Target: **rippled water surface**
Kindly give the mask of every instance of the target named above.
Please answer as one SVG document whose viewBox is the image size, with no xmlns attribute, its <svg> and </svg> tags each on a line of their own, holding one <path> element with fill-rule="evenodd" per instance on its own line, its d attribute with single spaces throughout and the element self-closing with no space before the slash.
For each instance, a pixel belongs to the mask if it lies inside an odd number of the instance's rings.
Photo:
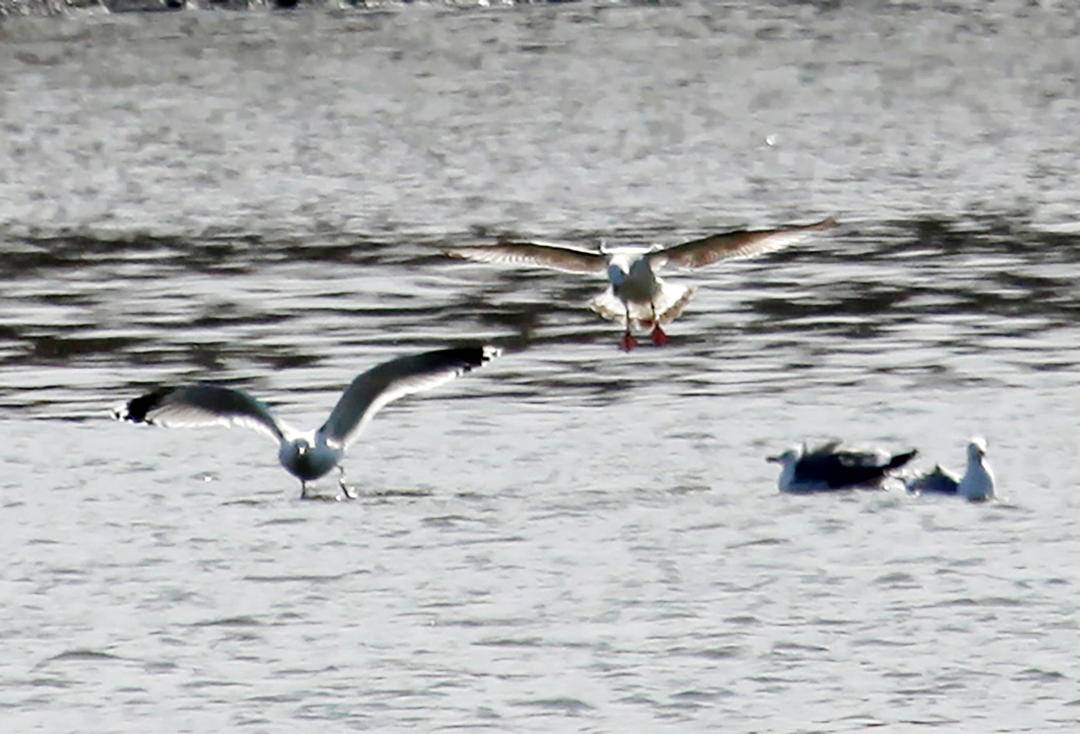
<svg viewBox="0 0 1080 734">
<path fill-rule="evenodd" d="M 938 3 L 779 3 L 648 6 L 586 4 L 459 11 L 419 5 L 385 10 L 99 15 L 0 22 L 0 399 L 2 524 L 0 715 L 4 731 L 865 731 L 1075 731 L 1080 709 L 1077 645 L 1077 385 L 1080 254 L 1080 12 L 1073 3 L 990 2 L 969 10 Z M 317 426 L 352 375 L 391 355 L 479 338 L 505 346 L 503 358 L 439 391 L 389 407 L 345 461 L 364 498 L 352 503 L 305 503 L 263 438 L 244 432 L 142 430 L 108 420 L 110 406 L 162 381 L 216 380 L 251 389 L 295 423 Z M 438 249 L 516 235 L 594 248 L 600 241 L 676 243 L 726 228 L 809 221 L 834 214 L 842 227 L 795 249 L 673 278 L 699 287 L 665 347 L 618 352 L 619 329 L 585 308 L 603 282 L 572 275 L 448 262 Z M 782 497 L 764 456 L 796 441 L 835 437 L 921 451 L 920 463 L 960 466 L 968 435 L 988 436 L 1000 501 L 977 506 L 892 492 Z"/>
</svg>

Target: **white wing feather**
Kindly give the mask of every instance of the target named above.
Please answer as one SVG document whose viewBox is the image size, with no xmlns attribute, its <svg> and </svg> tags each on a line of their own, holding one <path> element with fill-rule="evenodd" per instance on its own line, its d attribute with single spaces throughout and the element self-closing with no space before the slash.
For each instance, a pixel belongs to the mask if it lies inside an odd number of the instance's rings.
<svg viewBox="0 0 1080 734">
<path fill-rule="evenodd" d="M 836 220 L 830 218 L 807 225 L 798 225 L 772 229 L 735 231 L 713 235 L 655 251 L 647 256 L 654 271 L 668 264 L 685 269 L 695 269 L 707 266 L 721 260 L 753 257 L 781 249 L 806 239 L 814 233 L 837 226 Z"/>
<path fill-rule="evenodd" d="M 603 273 L 607 266 L 607 257 L 602 253 L 584 251 L 557 245 L 532 242 L 507 242 L 497 244 L 445 249 L 445 254 L 452 257 L 487 263 L 543 267 L 564 272 L 587 274 Z"/>
</svg>

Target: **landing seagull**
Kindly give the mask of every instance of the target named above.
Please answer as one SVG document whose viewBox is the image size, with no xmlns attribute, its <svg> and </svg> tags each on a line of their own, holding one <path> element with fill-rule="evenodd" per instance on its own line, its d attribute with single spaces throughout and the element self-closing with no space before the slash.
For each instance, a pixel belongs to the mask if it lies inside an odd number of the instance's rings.
<svg viewBox="0 0 1080 734">
<path fill-rule="evenodd" d="M 666 265 L 692 270 L 702 268 L 721 260 L 747 258 L 774 251 L 803 240 L 813 233 L 835 227 L 838 223 L 831 217 L 815 223 L 760 230 L 740 230 L 717 234 L 672 246 L 601 248 L 599 252 L 580 250 L 559 245 L 522 241 L 446 249 L 444 253 L 451 257 L 489 263 L 544 267 L 564 272 L 588 274 L 606 274 L 611 285 L 606 292 L 592 300 L 591 308 L 604 318 L 625 323 L 625 331 L 620 343 L 623 350 L 628 351 L 638 345 L 631 330 L 651 327 L 651 341 L 659 346 L 669 341 L 661 325 L 675 320 L 695 293 L 692 287 L 667 283 L 654 274 Z"/>
<path fill-rule="evenodd" d="M 258 430 L 279 444 L 278 458 L 283 467 L 302 482 L 301 499 L 308 499 L 307 482 L 321 478 L 336 467 L 340 473 L 339 484 L 348 499 L 356 497 L 345 484 L 342 463 L 346 449 L 357 440 L 363 429 L 385 405 L 404 396 L 434 388 L 489 362 L 502 352 L 493 346 L 472 346 L 432 351 L 387 361 L 357 376 L 345 390 L 324 424 L 314 433 L 300 434 L 275 418 L 268 407 L 243 391 L 207 384 L 160 388 L 136 398 L 114 409 L 113 416 L 119 420 L 172 427 L 217 425 L 235 425 Z"/>
<path fill-rule="evenodd" d="M 903 466 L 917 455 L 915 450 L 893 455 L 881 450 L 868 450 L 840 449 L 840 442 L 831 442 L 811 451 L 805 445 L 795 446 L 776 456 L 767 457 L 767 461 L 781 464 L 782 468 L 778 481 L 778 489 L 783 492 L 814 492 L 862 487 L 877 488 L 888 473 Z"/>
<path fill-rule="evenodd" d="M 979 437 L 972 437 L 967 448 L 967 466 L 962 478 L 938 465 L 931 471 L 918 476 L 907 482 L 908 491 L 924 494 L 932 493 L 956 495 L 972 501 L 981 501 L 990 499 L 994 496 L 995 482 L 993 473 L 986 459 L 987 449 L 986 439 Z"/>
</svg>

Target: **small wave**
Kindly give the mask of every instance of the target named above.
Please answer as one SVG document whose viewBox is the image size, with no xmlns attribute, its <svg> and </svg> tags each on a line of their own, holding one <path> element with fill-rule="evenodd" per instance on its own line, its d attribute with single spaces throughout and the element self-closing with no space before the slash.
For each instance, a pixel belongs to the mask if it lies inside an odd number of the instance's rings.
<svg viewBox="0 0 1080 734">
<path fill-rule="evenodd" d="M 327 583 L 341 580 L 356 574 L 353 572 L 338 574 L 330 575 L 281 575 L 259 576 L 244 576 L 242 580 L 260 583 L 269 583 L 273 584 L 282 583 L 305 583 L 314 584 Z"/>
<path fill-rule="evenodd" d="M 254 617 L 241 615 L 243 616 L 236 616 L 213 619 L 192 623 L 188 626 L 195 627 L 255 627 L 264 626 L 265 623 Z"/>
<path fill-rule="evenodd" d="M 575 698 L 565 697 L 556 697 L 552 698 L 546 698 L 516 701 L 514 705 L 539 708 L 550 710 L 555 710 L 570 715 L 576 715 L 595 710 L 595 707 L 585 702 Z"/>
<path fill-rule="evenodd" d="M 92 662 L 103 661 L 125 661 L 125 658 L 109 653 L 101 651 L 89 649 L 72 649 L 48 658 L 40 663 L 38 667 L 55 662 L 80 661 L 88 661 Z"/>
</svg>

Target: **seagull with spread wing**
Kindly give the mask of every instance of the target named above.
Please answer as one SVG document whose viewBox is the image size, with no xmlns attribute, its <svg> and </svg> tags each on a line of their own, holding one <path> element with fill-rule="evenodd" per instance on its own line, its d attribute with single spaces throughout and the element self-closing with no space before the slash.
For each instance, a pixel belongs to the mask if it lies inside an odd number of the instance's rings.
<svg viewBox="0 0 1080 734">
<path fill-rule="evenodd" d="M 590 307 L 604 318 L 625 323 L 625 331 L 620 343 L 622 350 L 629 351 L 638 345 L 631 330 L 651 328 L 651 341 L 659 346 L 667 343 L 668 338 L 662 327 L 680 314 L 693 295 L 694 287 L 667 283 L 655 273 L 668 265 L 683 269 L 699 269 L 722 260 L 752 257 L 780 249 L 800 241 L 814 233 L 834 227 L 838 224 L 832 217 L 811 224 L 759 230 L 740 230 L 717 234 L 668 247 L 656 246 L 652 248 L 626 247 L 588 251 L 546 243 L 519 241 L 445 249 L 444 253 L 451 257 L 487 263 L 532 266 L 583 274 L 606 274 L 610 284 L 606 292 L 592 300 Z"/>
<path fill-rule="evenodd" d="M 471 346 L 432 351 L 387 361 L 358 375 L 345 390 L 324 424 L 312 434 L 300 434 L 275 418 L 268 407 L 243 391 L 210 384 L 198 384 L 158 389 L 131 400 L 113 410 L 114 419 L 170 427 L 219 425 L 237 425 L 257 430 L 274 440 L 279 445 L 278 458 L 284 468 L 302 482 L 301 499 L 308 499 L 307 483 L 323 477 L 336 467 L 340 471 L 339 485 L 347 498 L 356 498 L 344 483 L 344 470 L 341 465 L 346 449 L 355 442 L 365 427 L 385 405 L 407 395 L 432 389 L 487 363 L 500 354 L 500 350 L 491 346 Z"/>
</svg>

